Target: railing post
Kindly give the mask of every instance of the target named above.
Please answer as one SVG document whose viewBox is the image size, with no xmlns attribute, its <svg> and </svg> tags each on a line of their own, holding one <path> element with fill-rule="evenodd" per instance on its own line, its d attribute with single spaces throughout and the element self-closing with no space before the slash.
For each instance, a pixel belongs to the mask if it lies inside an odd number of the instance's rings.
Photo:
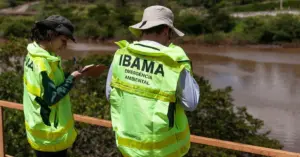
<svg viewBox="0 0 300 157">
<path fill-rule="evenodd" d="M 4 137 L 4 128 L 3 124 L 4 126 L 3 121 L 3 109 L 1 105 L 0 108 L 0 157 L 5 157 L 5 152 Z"/>
</svg>

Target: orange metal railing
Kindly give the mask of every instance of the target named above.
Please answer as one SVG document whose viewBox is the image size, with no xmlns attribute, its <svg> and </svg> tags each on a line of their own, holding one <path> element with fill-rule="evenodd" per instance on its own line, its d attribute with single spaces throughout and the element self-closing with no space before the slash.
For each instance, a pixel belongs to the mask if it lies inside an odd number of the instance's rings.
<svg viewBox="0 0 300 157">
<path fill-rule="evenodd" d="M 232 142 L 209 138 L 192 135 L 191 136 L 191 142 L 198 144 L 202 144 L 207 145 L 238 151 L 250 153 L 267 156 L 276 157 L 300 157 L 300 153 L 295 153 L 286 151 L 267 148 L 249 145 Z M 4 143 L 3 128 L 3 107 L 8 108 L 20 110 L 23 110 L 23 106 L 20 104 L 0 100 L 0 157 L 12 157 L 8 155 L 5 155 Z M 106 127 L 111 128 L 112 126 L 110 121 L 95 118 L 91 117 L 74 114 L 74 118 L 76 121 L 94 125 Z"/>
</svg>

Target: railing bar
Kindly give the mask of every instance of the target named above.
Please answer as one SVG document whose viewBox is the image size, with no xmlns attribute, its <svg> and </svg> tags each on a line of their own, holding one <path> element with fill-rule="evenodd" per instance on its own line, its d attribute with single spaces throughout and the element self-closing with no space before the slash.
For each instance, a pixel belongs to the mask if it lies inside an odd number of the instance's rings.
<svg viewBox="0 0 300 157">
<path fill-rule="evenodd" d="M 11 102 L 4 101 L 0 100 L 0 106 L 2 107 L 14 109 L 23 110 L 23 105 Z"/>
<path fill-rule="evenodd" d="M 216 139 L 214 139 L 203 137 L 192 135 L 191 136 L 191 142 L 195 143 L 208 145 L 217 147 L 222 148 L 234 150 L 244 152 L 263 155 L 267 156 L 286 157 L 300 157 L 300 155 L 299 153 L 295 153 L 279 150 L 268 148 L 261 147 L 257 146 L 250 145 L 238 143 L 228 141 L 224 141 Z"/>
<path fill-rule="evenodd" d="M 300 157 L 300 153 L 296 153 L 268 148 L 243 144 L 215 139 L 191 135 L 191 142 L 199 144 L 203 144 L 217 147 L 222 148 L 245 152 L 262 155 L 276 157 Z M 100 126 L 111 128 L 112 126 L 111 121 L 99 119 L 91 117 L 75 114 L 74 113 L 74 118 L 76 121 L 95 125 Z M 3 107 L 14 109 L 23 110 L 23 105 L 5 101 L 0 101 L 0 108 Z M 10 157 L 12 156 L 7 156 Z"/>
<path fill-rule="evenodd" d="M 82 122 L 95 125 L 106 127 L 111 128 L 112 126 L 112 125 L 111 121 L 99 119 L 91 117 L 79 115 L 78 114 L 74 114 L 74 119 L 79 122 Z"/>
</svg>

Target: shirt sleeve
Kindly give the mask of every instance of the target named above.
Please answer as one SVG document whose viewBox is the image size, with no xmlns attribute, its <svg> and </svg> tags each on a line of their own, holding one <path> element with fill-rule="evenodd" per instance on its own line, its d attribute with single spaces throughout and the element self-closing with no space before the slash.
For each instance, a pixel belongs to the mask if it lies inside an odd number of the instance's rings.
<svg viewBox="0 0 300 157">
<path fill-rule="evenodd" d="M 73 87 L 74 77 L 71 75 L 68 76 L 63 83 L 58 86 L 56 86 L 52 80 L 49 77 L 45 71 L 41 72 L 43 91 L 43 96 L 42 98 L 46 104 L 47 102 L 48 106 L 50 106 L 55 104 L 61 100 L 61 99 L 67 95 L 72 88 Z"/>
<path fill-rule="evenodd" d="M 109 101 L 111 89 L 111 86 L 110 86 L 112 78 L 112 65 L 111 65 L 108 72 L 106 84 L 106 97 L 108 101 Z"/>
<path fill-rule="evenodd" d="M 194 111 L 198 105 L 200 100 L 200 92 L 199 87 L 196 81 L 195 80 L 187 70 L 183 70 L 180 75 L 180 76 L 177 87 L 176 95 L 177 99 L 181 104 L 183 108 L 187 111 Z"/>
</svg>

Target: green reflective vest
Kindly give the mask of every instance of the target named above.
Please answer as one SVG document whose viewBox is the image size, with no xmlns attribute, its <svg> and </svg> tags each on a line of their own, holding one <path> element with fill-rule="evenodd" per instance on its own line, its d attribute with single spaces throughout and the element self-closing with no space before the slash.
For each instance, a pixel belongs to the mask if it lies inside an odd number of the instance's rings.
<svg viewBox="0 0 300 157">
<path fill-rule="evenodd" d="M 42 99 L 44 94 L 42 83 L 41 72 L 45 71 L 51 79 L 57 86 L 64 82 L 64 74 L 61 68 L 60 64 L 61 60 L 59 57 L 53 56 L 43 49 L 36 43 L 28 44 L 28 53 L 25 60 L 24 67 L 24 87 L 23 104 L 24 108 L 25 122 L 27 138 L 32 148 L 36 150 L 48 152 L 55 152 L 60 151 L 66 149 L 72 145 L 76 138 L 77 134 L 74 128 L 74 121 L 71 109 L 71 105 L 69 95 L 66 96 L 55 105 L 49 106 L 49 104 L 45 104 Z M 46 118 L 50 124 L 44 123 Z"/>
<path fill-rule="evenodd" d="M 116 142 L 119 149 L 124 156 L 133 157 L 180 157 L 186 154 L 190 147 L 190 134 L 188 121 L 183 108 L 176 102 L 176 89 L 180 74 L 183 69 L 191 70 L 189 60 L 185 53 L 180 47 L 173 45 L 161 49 L 136 42 L 130 44 L 126 41 L 121 41 L 117 43 L 121 48 L 115 53 L 112 65 L 112 80 L 111 84 L 112 88 L 110 96 L 111 112 L 111 116 L 113 128 L 116 133 Z"/>
</svg>

